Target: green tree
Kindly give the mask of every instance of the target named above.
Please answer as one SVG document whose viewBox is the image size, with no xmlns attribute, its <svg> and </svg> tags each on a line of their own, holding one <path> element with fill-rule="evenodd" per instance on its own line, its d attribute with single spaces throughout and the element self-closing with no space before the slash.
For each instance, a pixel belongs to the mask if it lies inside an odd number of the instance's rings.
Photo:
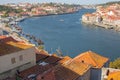
<svg viewBox="0 0 120 80">
<path fill-rule="evenodd" d="M 109 67 L 117 69 L 120 69 L 120 58 L 118 58 L 112 62 L 110 62 Z"/>
</svg>

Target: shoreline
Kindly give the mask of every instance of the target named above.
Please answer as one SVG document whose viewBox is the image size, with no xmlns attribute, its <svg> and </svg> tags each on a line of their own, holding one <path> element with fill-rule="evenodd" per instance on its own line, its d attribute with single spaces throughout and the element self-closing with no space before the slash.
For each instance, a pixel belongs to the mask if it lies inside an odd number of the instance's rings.
<svg viewBox="0 0 120 80">
<path fill-rule="evenodd" d="M 58 15 L 62 15 L 69 14 L 73 14 L 79 11 L 80 10 L 68 13 L 64 13 L 52 14 L 42 15 L 30 16 L 33 17 L 42 17 L 47 16 Z"/>
<path fill-rule="evenodd" d="M 79 12 L 81 10 L 78 10 L 73 12 L 67 13 L 62 13 L 58 14 L 60 13 L 56 14 L 52 14 L 42 15 L 38 15 L 28 16 L 24 16 L 26 17 L 20 20 L 16 22 L 18 22 L 18 23 L 23 21 L 29 18 L 39 17 L 52 16 L 56 15 L 60 15 L 73 14 Z"/>
<path fill-rule="evenodd" d="M 27 19 L 37 17 L 42 17 L 55 15 L 59 15 L 72 14 L 79 12 L 79 11 L 80 10 L 69 13 L 53 14 L 44 15 L 30 16 L 25 16 L 24 18 L 24 16 L 21 18 L 16 18 L 19 20 L 15 21 L 11 21 L 11 22 L 15 22 L 15 24 L 12 24 L 18 26 L 18 28 L 21 28 L 21 32 L 16 32 L 16 36 L 19 35 L 20 35 L 21 38 L 24 38 L 22 39 L 26 41 L 36 45 L 37 46 L 39 44 L 44 46 L 44 41 L 43 41 L 40 39 L 38 39 L 33 35 L 28 34 L 23 32 L 23 31 L 19 24 L 20 23 Z M 36 42 L 37 42 L 39 43 L 34 43 Z M 11 24 L 10 27 L 12 26 Z M 12 32 L 12 27 L 11 30 Z M 33 39 L 32 41 L 30 40 Z M 16 23 L 17 21 L 17 25 Z M 28 38 L 30 39 L 27 39 Z M 32 43 L 32 42 L 33 42 L 33 43 Z"/>
<path fill-rule="evenodd" d="M 102 27 L 101 28 L 114 30 L 118 32 L 120 32 L 120 26 L 118 26 L 107 24 L 103 24 L 102 22 L 100 23 L 88 21 L 82 20 L 82 24 L 83 23 L 90 25 L 88 24 L 93 25 L 94 25 L 98 27 Z"/>
</svg>

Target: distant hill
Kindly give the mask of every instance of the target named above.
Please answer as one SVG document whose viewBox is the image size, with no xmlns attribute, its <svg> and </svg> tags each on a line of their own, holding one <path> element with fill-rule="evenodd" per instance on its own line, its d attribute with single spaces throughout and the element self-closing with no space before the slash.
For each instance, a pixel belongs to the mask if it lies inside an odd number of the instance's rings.
<svg viewBox="0 0 120 80">
<path fill-rule="evenodd" d="M 18 9 L 14 9 L 10 7 L 2 5 L 0 5 L 0 12 L 3 11 L 8 12 L 6 13 L 13 12 L 18 13 L 22 11 L 23 10 Z"/>
</svg>

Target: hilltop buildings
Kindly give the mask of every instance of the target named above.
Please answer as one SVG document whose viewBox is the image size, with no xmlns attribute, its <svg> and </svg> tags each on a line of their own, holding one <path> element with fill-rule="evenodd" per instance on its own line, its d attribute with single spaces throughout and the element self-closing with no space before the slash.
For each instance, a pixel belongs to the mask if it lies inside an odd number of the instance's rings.
<svg viewBox="0 0 120 80">
<path fill-rule="evenodd" d="M 98 6 L 96 12 L 92 13 L 87 13 L 82 16 L 82 21 L 86 23 L 91 24 L 97 25 L 105 28 L 111 29 L 115 29 L 116 31 L 120 31 L 120 5 L 118 4 L 112 4 L 114 5 L 104 6 Z"/>
<path fill-rule="evenodd" d="M 36 3 L 33 4 L 29 3 L 19 3 L 17 4 L 11 3 L 4 5 L 10 7 L 13 9 L 19 10 L 18 11 L 18 13 L 15 12 L 11 12 L 7 13 L 7 17 L 8 16 L 14 17 L 15 15 L 18 16 L 37 16 L 44 15 L 57 14 L 72 13 L 77 11 L 77 7 L 71 5 L 67 5 L 66 3 L 66 5 L 62 4 L 52 3 L 41 3 L 43 4 L 38 3 L 34 4 Z M 0 14 L 1 16 L 5 16 L 6 12 L 5 11 L 1 11 Z"/>
</svg>

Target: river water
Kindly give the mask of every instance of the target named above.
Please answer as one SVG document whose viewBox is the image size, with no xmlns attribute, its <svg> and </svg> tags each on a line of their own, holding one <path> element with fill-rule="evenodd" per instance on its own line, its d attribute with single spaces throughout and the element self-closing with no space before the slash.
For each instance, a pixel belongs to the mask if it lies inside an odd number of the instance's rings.
<svg viewBox="0 0 120 80">
<path fill-rule="evenodd" d="M 29 18 L 25 20 L 24 21 L 19 23 L 19 26 L 21 26 L 24 32 L 35 36 L 38 38 L 40 38 L 45 44 L 45 48 L 49 53 L 53 53 L 59 48 L 62 52 L 64 55 L 68 55 L 72 57 L 74 57 L 83 52 L 90 50 L 95 52 L 99 54 L 107 57 L 111 59 L 112 60 L 116 58 L 120 57 L 120 33 L 118 32 L 113 31 L 115 30 L 110 30 L 94 26 L 95 25 L 87 25 L 82 23 L 81 21 L 81 17 L 84 13 L 96 11 L 92 9 L 82 9 L 78 12 L 73 14 L 55 15 L 48 16 L 38 17 Z"/>
</svg>

